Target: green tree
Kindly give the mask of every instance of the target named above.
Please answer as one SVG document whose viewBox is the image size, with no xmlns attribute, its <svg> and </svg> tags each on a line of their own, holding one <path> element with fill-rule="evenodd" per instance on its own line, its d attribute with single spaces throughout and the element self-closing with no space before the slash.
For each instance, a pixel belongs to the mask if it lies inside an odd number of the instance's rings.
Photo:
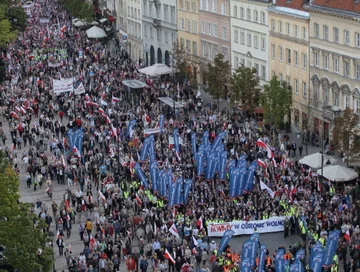
<svg viewBox="0 0 360 272">
<path fill-rule="evenodd" d="M 337 117 L 335 120 L 335 124 L 334 128 L 332 132 L 332 142 L 337 150 L 342 152 L 346 159 L 347 165 L 352 162 L 356 159 L 356 155 L 360 152 L 360 139 L 357 133 L 356 127 L 358 127 L 360 119 L 358 115 L 348 108 L 346 108 L 343 112 L 341 116 Z"/>
<path fill-rule="evenodd" d="M 0 154 L 0 219 L 0 244 L 6 248 L 4 255 L 6 258 L 6 265 L 21 271 L 38 271 L 51 272 L 54 260 L 52 247 L 46 247 L 47 234 L 41 231 L 46 225 L 43 219 L 39 219 L 37 216 L 30 212 L 29 206 L 19 202 L 19 178 L 6 159 L 2 151 Z M 37 253 L 40 248 L 42 253 L 39 257 Z"/>
<path fill-rule="evenodd" d="M 91 2 L 91 4 L 87 2 L 84 0 L 61 0 L 61 2 L 64 7 L 69 13 L 72 16 L 82 20 L 91 21 L 93 17 L 94 13 L 93 5 Z"/>
<path fill-rule="evenodd" d="M 173 49 L 171 54 L 172 58 L 172 67 L 173 67 L 175 71 L 176 81 L 179 82 L 184 82 L 186 78 L 192 85 L 196 85 L 197 80 L 197 76 L 196 72 L 198 68 L 199 63 L 196 55 L 189 54 L 185 49 L 183 45 L 177 42 L 173 44 Z"/>
<path fill-rule="evenodd" d="M 207 70 L 204 75 L 207 82 L 207 86 L 204 90 L 209 93 L 213 98 L 217 100 L 218 108 L 219 109 L 220 98 L 227 99 L 228 97 L 228 85 L 230 81 L 231 69 L 229 62 L 224 60 L 224 56 L 221 54 L 217 54 L 214 60 L 214 63 L 208 63 Z"/>
<path fill-rule="evenodd" d="M 284 123 L 284 119 L 287 114 L 289 114 L 290 108 L 292 101 L 292 96 L 291 87 L 287 85 L 286 81 L 279 81 L 277 77 L 275 76 L 271 79 L 270 84 L 264 85 L 264 91 L 261 97 L 261 101 L 264 111 L 264 116 L 266 121 L 271 123 L 277 127 L 281 126 Z"/>
<path fill-rule="evenodd" d="M 7 17 L 6 16 L 6 6 L 2 5 L 0 7 L 0 48 L 6 48 L 9 42 L 16 38 L 17 32 L 18 31 L 13 30 L 11 23 Z"/>
<path fill-rule="evenodd" d="M 252 113 L 259 104 L 260 94 L 261 90 L 259 86 L 259 79 L 256 74 L 257 72 L 255 68 L 251 68 L 242 66 L 237 69 L 236 72 L 232 75 L 231 82 L 232 90 L 231 88 L 230 99 L 231 104 L 235 107 L 236 101 L 241 103 L 242 106 L 247 110 Z"/>
<path fill-rule="evenodd" d="M 9 7 L 8 12 L 8 18 L 12 24 L 13 28 L 19 31 L 23 31 L 26 29 L 27 21 L 27 16 L 23 8 L 22 7 L 14 6 L 13 7 Z"/>
</svg>

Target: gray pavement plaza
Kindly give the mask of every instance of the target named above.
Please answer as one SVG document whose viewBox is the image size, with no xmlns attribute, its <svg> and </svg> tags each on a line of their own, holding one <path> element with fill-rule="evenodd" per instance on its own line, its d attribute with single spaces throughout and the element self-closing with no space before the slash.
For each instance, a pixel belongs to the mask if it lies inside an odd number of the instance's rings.
<svg viewBox="0 0 360 272">
<path fill-rule="evenodd" d="M 27 188 L 25 177 L 25 168 L 20 166 L 20 193 L 22 202 L 33 203 L 39 200 L 46 203 L 47 207 L 51 210 L 51 204 L 53 200 L 59 205 L 63 199 L 64 194 L 67 187 L 66 185 L 60 185 L 53 181 L 53 186 L 54 190 L 52 199 L 46 194 L 44 186 L 36 191 L 32 189 Z M 278 233 L 260 234 L 260 242 L 268 247 L 270 254 L 281 245 L 285 246 L 286 249 L 298 242 L 299 240 L 298 236 L 291 236 L 286 239 L 285 240 L 283 232 Z M 77 217 L 75 225 L 73 223 L 71 236 L 68 240 L 65 236 L 65 241 L 66 245 L 71 245 L 73 256 L 78 256 L 83 250 L 83 244 L 80 240 L 79 231 L 78 233 L 79 222 Z M 58 249 L 55 243 L 54 247 L 55 265 L 55 271 L 61 272 L 62 271 L 68 271 L 65 256 L 59 256 Z M 230 243 L 231 249 L 240 252 L 243 244 L 249 237 L 248 235 L 246 236 L 241 236 L 233 237 Z M 4 119 L 2 127 L 8 139 L 6 143 L 9 148 L 11 148 L 9 125 Z M 215 102 L 209 95 L 202 91 L 202 95 L 204 100 L 204 103 Z M 297 138 L 295 134 L 288 134 L 291 142 L 295 141 L 299 146 L 301 139 Z M 309 154 L 310 154 L 320 151 L 318 147 L 309 146 Z M 18 154 L 18 161 L 21 161 L 21 155 L 24 150 L 18 150 L 14 151 Z M 220 110 L 227 106 L 227 102 L 222 100 L 220 103 Z M 120 271 L 125 271 L 125 262 L 123 259 L 120 267 Z M 54 219 L 50 230 L 56 233 Z M 77 190 L 77 186 L 72 186 L 70 190 Z M 213 238 L 218 243 L 220 242 L 220 238 Z M 85 222 L 86 218 L 82 218 L 81 223 Z M 49 149 L 47 154 L 50 155 Z M 5 146 L 0 146 L 2 149 Z M 136 244 L 137 240 L 133 243 Z"/>
</svg>

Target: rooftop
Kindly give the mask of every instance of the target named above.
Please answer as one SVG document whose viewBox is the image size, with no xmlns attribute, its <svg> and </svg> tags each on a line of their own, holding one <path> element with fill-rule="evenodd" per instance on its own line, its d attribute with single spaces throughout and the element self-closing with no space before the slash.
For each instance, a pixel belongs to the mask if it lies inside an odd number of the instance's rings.
<svg viewBox="0 0 360 272">
<path fill-rule="evenodd" d="M 309 12 L 302 10 L 300 10 L 292 8 L 277 6 L 272 6 L 267 10 L 279 13 L 287 14 L 290 15 L 307 19 L 309 18 Z"/>
<path fill-rule="evenodd" d="M 344 11 L 355 12 L 353 13 L 360 12 L 360 1 L 358 0 L 314 0 L 312 4 L 318 6 L 326 7 L 328 8 L 335 9 L 339 9 Z M 283 1 L 285 0 L 280 0 Z"/>
<path fill-rule="evenodd" d="M 308 4 L 310 2 L 307 0 L 276 0 L 276 2 L 275 6 L 280 7 L 284 7 L 292 9 L 301 10 L 305 11 L 305 10 L 304 6 Z"/>
</svg>

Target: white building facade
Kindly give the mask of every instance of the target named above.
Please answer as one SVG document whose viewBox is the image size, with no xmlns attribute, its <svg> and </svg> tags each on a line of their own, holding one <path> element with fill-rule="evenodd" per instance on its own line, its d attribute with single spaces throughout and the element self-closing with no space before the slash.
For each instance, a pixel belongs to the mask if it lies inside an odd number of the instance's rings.
<svg viewBox="0 0 360 272">
<path fill-rule="evenodd" d="M 268 15 L 267 8 L 271 5 L 271 1 L 267 0 L 231 0 L 230 3 L 231 50 L 231 55 L 232 57 L 231 64 L 233 71 L 242 66 L 256 68 L 258 77 L 260 78 L 260 85 L 262 86 L 269 81 L 268 46 Z"/>
<path fill-rule="evenodd" d="M 124 49 L 125 49 L 126 44 L 128 39 L 127 30 L 127 1 L 130 1 L 128 0 L 116 0 L 115 4 L 116 10 L 116 27 L 117 33 L 118 31 L 117 37 L 119 40 Z"/>
<path fill-rule="evenodd" d="M 163 63 L 169 65 L 171 64 L 170 57 L 170 53 L 172 52 L 174 44 L 177 40 L 177 21 L 176 0 L 141 0 L 142 4 L 142 24 L 143 34 L 142 38 L 143 42 L 143 58 L 146 66 L 150 66 L 156 63 Z"/>
<path fill-rule="evenodd" d="M 128 39 L 126 48 L 129 55 L 133 60 L 138 61 L 143 58 L 143 54 L 142 33 L 143 35 L 142 28 L 142 7 L 141 0 L 127 0 L 127 29 Z"/>
</svg>

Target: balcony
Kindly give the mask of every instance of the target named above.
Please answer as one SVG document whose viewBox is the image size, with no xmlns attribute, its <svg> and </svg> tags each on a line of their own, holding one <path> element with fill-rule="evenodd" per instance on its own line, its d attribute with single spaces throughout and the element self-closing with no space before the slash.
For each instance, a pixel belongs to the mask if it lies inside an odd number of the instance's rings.
<svg viewBox="0 0 360 272">
<path fill-rule="evenodd" d="M 160 4 L 160 0 L 152 0 L 148 2 L 155 4 L 153 5 L 159 5 Z"/>
<path fill-rule="evenodd" d="M 323 109 L 323 118 L 328 120 L 330 121 L 334 121 L 335 119 L 341 115 L 342 111 L 341 109 L 335 106 L 325 106 Z"/>
</svg>

